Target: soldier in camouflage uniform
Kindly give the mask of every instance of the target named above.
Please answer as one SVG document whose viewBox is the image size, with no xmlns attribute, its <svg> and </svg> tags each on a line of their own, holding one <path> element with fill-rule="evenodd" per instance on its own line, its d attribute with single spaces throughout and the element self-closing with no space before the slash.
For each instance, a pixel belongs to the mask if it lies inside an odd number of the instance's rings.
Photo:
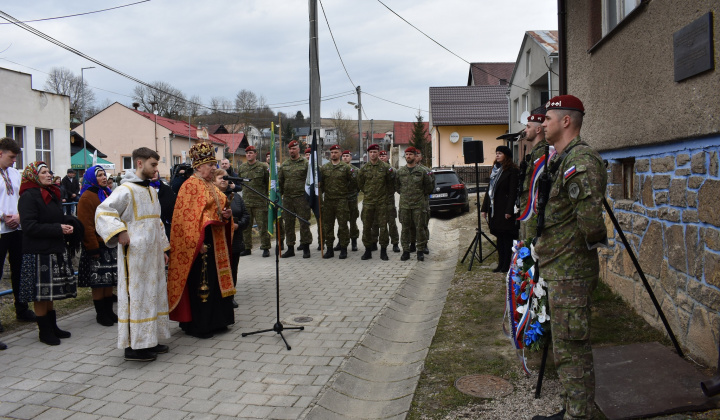
<svg viewBox="0 0 720 420">
<path fill-rule="evenodd" d="M 305 220 L 310 220 L 311 209 L 305 195 L 305 186 L 308 168 L 308 162 L 299 152 L 299 143 L 293 139 L 288 145 L 290 158 L 285 160 L 278 173 L 278 188 L 283 198 L 283 206 Z M 295 257 L 296 238 L 295 225 L 296 217 L 285 211 L 283 218 L 285 225 L 285 230 L 287 249 L 282 255 L 283 258 Z M 309 225 L 300 222 L 300 242 L 303 253 L 303 258 L 310 258 L 310 252 L 309 247 L 313 240 Z"/>
<path fill-rule="evenodd" d="M 417 261 L 424 261 L 424 249 L 427 243 L 426 227 L 427 213 L 424 197 L 431 193 L 433 189 L 433 182 L 428 172 L 416 164 L 417 149 L 411 146 L 405 150 L 405 157 L 407 164 L 398 170 L 396 181 L 396 189 L 400 194 L 400 220 L 402 224 L 402 240 L 403 252 L 400 260 L 405 261 L 410 258 L 410 246 L 411 232 L 415 231 L 417 250 Z"/>
<path fill-rule="evenodd" d="M 330 148 L 330 161 L 320 168 L 320 182 L 319 186 L 323 199 L 322 215 L 323 223 L 323 239 L 327 247 L 326 252 L 323 258 L 334 258 L 333 248 L 335 224 L 336 218 L 338 223 L 338 236 L 340 248 L 340 259 L 347 259 L 347 248 L 350 241 L 350 236 L 348 226 L 349 210 L 347 200 L 347 188 L 353 178 L 352 168 L 341 160 L 341 146 L 335 145 Z"/>
<path fill-rule="evenodd" d="M 260 249 L 263 250 L 263 257 L 269 257 L 270 241 L 270 237 L 267 230 L 268 206 L 267 201 L 260 197 L 253 191 L 244 191 L 243 196 L 250 217 L 250 221 L 247 228 L 243 232 L 243 237 L 246 248 L 240 255 L 243 256 L 251 254 L 252 244 L 252 232 L 253 220 L 257 225 L 260 233 L 261 241 Z M 240 166 L 238 172 L 239 177 L 252 179 L 245 184 L 267 197 L 269 182 L 269 169 L 267 164 L 257 160 L 257 153 L 254 146 L 249 146 L 245 149 L 247 161 Z"/>
<path fill-rule="evenodd" d="M 597 248 L 607 244 L 607 231 L 604 223 L 602 205 L 607 183 L 607 173 L 601 157 L 579 138 L 585 108 L 579 99 L 569 94 L 552 98 L 546 105 L 547 113 L 543 126 L 547 141 L 554 146 L 558 154 L 550 162 L 551 188 L 545 214 L 545 224 L 535 248 L 539 260 L 540 274 L 548 284 L 548 291 L 554 359 L 560 381 L 564 388 L 564 410 L 552 416 L 536 416 L 532 419 L 569 419 L 592 418 L 594 407 L 594 377 L 592 351 L 590 343 L 590 297 L 598 282 L 599 264 Z"/>
<path fill-rule="evenodd" d="M 431 179 L 433 183 L 433 190 L 435 185 L 435 181 L 434 174 L 431 169 L 421 164 L 422 158 L 422 150 L 415 148 L 416 152 L 416 156 L 415 161 L 419 168 L 430 174 Z M 424 198 L 426 205 L 426 220 L 424 224 L 424 228 L 426 233 L 428 243 L 430 238 L 429 226 L 430 216 L 429 193 Z M 411 239 L 410 252 L 416 252 L 416 239 L 414 230 L 411 234 Z M 425 254 L 429 254 L 429 250 L 427 244 L 422 250 Z"/>
<path fill-rule="evenodd" d="M 533 176 L 535 163 L 540 159 L 544 159 L 545 149 L 549 146 L 546 140 L 542 125 L 545 119 L 544 114 L 534 114 L 529 116 L 527 122 L 524 132 L 524 137 L 521 142 L 520 147 L 531 151 L 523 156 L 525 164 L 521 163 L 521 171 L 525 165 L 525 170 L 521 175 L 523 181 L 518 196 L 518 203 L 517 216 L 520 223 L 520 232 L 519 237 L 524 240 L 535 237 L 537 225 L 537 210 L 535 207 L 537 204 L 537 184 L 533 185 Z M 532 188 L 532 195 L 534 203 L 533 208 L 527 208 Z M 540 175 L 537 173 L 536 178 Z"/>
<path fill-rule="evenodd" d="M 395 190 L 387 190 L 387 199 L 386 203 L 387 207 L 387 222 L 389 238 L 393 246 L 393 252 L 400 252 L 399 243 L 399 234 L 396 222 L 397 216 L 397 211 L 395 203 Z M 387 151 L 379 151 L 379 159 L 384 162 L 389 164 L 389 159 Z M 375 240 L 374 245 L 379 237 L 379 228 L 377 225 L 373 225 L 372 231 L 373 237 Z M 396 173 L 393 171 L 392 178 L 392 183 L 395 184 Z M 373 250 L 376 250 L 375 246 L 373 246 Z"/>
<path fill-rule="evenodd" d="M 387 229 L 386 208 L 387 191 L 395 187 L 390 183 L 393 170 L 388 164 L 379 160 L 379 148 L 378 144 L 372 144 L 367 149 L 370 160 L 360 170 L 358 176 L 358 187 L 364 194 L 362 214 L 363 230 L 362 240 L 365 247 L 365 252 L 361 258 L 363 260 L 371 259 L 374 240 L 372 233 L 372 225 L 377 222 L 379 228 L 379 240 L 381 248 L 381 260 L 388 260 L 387 247 L 389 240 Z"/>
</svg>

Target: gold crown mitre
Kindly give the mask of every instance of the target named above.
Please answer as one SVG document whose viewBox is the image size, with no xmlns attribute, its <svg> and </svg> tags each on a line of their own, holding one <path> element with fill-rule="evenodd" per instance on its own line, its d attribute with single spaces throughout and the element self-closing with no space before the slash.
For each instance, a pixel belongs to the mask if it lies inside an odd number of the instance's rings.
<svg viewBox="0 0 720 420">
<path fill-rule="evenodd" d="M 194 145 L 191 147 L 189 153 L 192 160 L 192 164 L 193 168 L 197 168 L 199 166 L 206 163 L 217 163 L 215 156 L 214 148 L 208 143 L 203 142 Z"/>
</svg>

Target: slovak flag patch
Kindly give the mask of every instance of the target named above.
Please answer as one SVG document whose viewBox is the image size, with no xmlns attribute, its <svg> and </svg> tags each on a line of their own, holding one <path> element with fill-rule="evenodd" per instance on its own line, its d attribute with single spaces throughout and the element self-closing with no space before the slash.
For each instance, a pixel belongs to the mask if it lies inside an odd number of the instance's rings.
<svg viewBox="0 0 720 420">
<path fill-rule="evenodd" d="M 564 174 L 564 179 L 566 180 L 570 177 L 576 173 L 576 168 L 577 167 L 573 166 L 572 167 L 565 171 Z"/>
</svg>

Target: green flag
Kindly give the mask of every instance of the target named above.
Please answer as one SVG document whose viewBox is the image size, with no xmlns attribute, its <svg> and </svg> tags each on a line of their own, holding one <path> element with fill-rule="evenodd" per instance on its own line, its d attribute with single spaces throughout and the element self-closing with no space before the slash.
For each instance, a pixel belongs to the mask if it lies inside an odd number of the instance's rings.
<svg viewBox="0 0 720 420">
<path fill-rule="evenodd" d="M 273 203 L 268 204 L 268 231 L 272 236 L 274 233 L 275 223 L 280 217 L 281 210 L 276 207 L 274 203 L 281 205 L 281 197 L 278 188 L 278 177 L 277 170 L 276 151 L 274 135 L 274 123 L 271 123 L 271 142 L 269 162 L 270 177 L 269 194 L 269 198 Z"/>
</svg>

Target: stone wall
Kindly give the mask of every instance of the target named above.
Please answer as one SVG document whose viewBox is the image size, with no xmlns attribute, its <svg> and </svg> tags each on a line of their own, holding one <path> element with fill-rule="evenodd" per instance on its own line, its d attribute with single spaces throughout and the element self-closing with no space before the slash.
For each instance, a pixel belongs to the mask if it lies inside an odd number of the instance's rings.
<svg viewBox="0 0 720 420">
<path fill-rule="evenodd" d="M 720 137 L 633 150 L 603 154 L 609 161 L 608 200 L 626 237 L 631 244 L 645 274 L 681 346 L 696 360 L 711 366 L 717 366 L 720 322 L 720 189 L 719 167 Z M 627 301 L 653 326 L 664 331 L 662 323 L 620 239 L 614 230 L 611 221 L 607 218 L 608 232 L 612 232 L 611 248 L 601 251 L 601 275 L 604 281 Z M 634 197 L 623 199 L 623 178 L 621 157 L 634 157 Z"/>
</svg>

